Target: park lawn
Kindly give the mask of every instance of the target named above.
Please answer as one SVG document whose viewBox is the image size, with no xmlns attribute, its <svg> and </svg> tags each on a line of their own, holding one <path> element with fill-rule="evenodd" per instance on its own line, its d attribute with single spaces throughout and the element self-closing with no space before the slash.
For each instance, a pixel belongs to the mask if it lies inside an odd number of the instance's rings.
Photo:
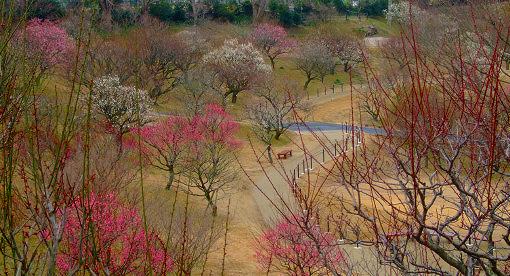
<svg viewBox="0 0 510 276">
<path fill-rule="evenodd" d="M 367 112 L 363 111 L 360 105 L 359 92 L 353 92 L 352 97 L 352 103 L 351 100 L 351 93 L 347 84 L 344 88 L 344 94 L 335 98 L 330 101 L 314 106 L 310 112 L 311 116 L 310 121 L 316 121 L 334 123 L 350 123 L 353 119 L 355 124 L 361 124 L 370 126 L 374 125 L 377 126 L 378 124 Z"/>
<path fill-rule="evenodd" d="M 342 66 L 337 66 L 334 74 L 327 75 L 324 79 L 324 84 L 319 80 L 313 80 L 308 86 L 306 90 L 310 97 L 317 95 L 317 91 L 322 94 L 325 88 L 329 90 L 332 89 L 333 84 L 337 85 L 350 83 L 351 76 L 347 72 L 343 72 Z M 286 78 L 297 82 L 299 85 L 304 86 L 306 79 L 305 73 L 297 69 L 293 56 L 287 55 L 277 59 L 275 67 L 275 73 L 277 77 L 281 79 Z M 362 79 L 361 75 L 355 67 L 352 73 L 352 81 L 355 83 L 359 83 Z"/>
<path fill-rule="evenodd" d="M 399 29 L 397 24 L 388 24 L 384 17 L 362 17 L 359 19 L 355 16 L 349 16 L 347 21 L 343 15 L 334 15 L 330 21 L 322 22 L 313 22 L 306 26 L 301 26 L 289 29 L 289 34 L 297 39 L 303 39 L 311 35 L 316 34 L 318 29 L 324 28 L 330 30 L 335 30 L 341 33 L 347 34 L 360 37 L 363 37 L 363 33 L 359 29 L 373 24 L 378 30 L 378 34 L 375 36 L 392 36 L 398 34 Z"/>
<path fill-rule="evenodd" d="M 242 171 L 239 171 L 239 179 L 232 185 L 237 189 L 230 193 L 231 198 L 229 230 L 227 240 L 226 275 L 236 275 L 242 273 L 248 273 L 248 275 L 255 275 L 260 274 L 254 256 L 254 238 L 262 231 L 260 227 L 262 220 L 251 194 L 246 190 L 250 187 Z M 147 220 L 149 225 L 156 227 L 162 238 L 166 240 L 165 226 L 170 222 L 172 206 L 177 197 L 177 210 L 183 212 L 186 201 L 186 195 L 183 191 L 177 192 L 173 190 L 168 191 L 164 189 L 166 182 L 165 172 L 154 169 L 147 169 L 145 173 L 144 182 L 145 199 Z M 224 232 L 221 230 L 219 239 L 213 245 L 207 263 L 207 273 L 214 275 L 220 274 L 223 251 L 224 237 Z M 201 210 L 205 210 L 207 204 L 201 197 L 188 196 L 188 206 L 191 214 L 201 214 Z M 218 214 L 214 224 L 223 228 L 226 221 L 228 200 L 223 199 L 218 202 Z M 133 192 L 140 192 L 140 184 L 138 180 L 130 186 Z M 203 265 L 199 264 L 192 274 L 200 274 Z"/>
</svg>

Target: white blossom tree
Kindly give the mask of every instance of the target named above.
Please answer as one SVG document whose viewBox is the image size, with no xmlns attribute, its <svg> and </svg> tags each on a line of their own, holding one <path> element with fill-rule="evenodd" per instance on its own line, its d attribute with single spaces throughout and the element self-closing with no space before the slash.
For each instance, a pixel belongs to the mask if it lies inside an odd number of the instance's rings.
<svg viewBox="0 0 510 276">
<path fill-rule="evenodd" d="M 151 101 L 147 94 L 144 90 L 140 90 L 133 87 L 121 85 L 119 77 L 108 75 L 94 81 L 91 96 L 92 105 L 96 112 L 100 114 L 107 122 L 109 128 L 117 135 L 120 151 L 122 151 L 122 139 L 125 134 L 129 132 L 131 128 L 149 123 L 149 113 L 151 109 Z"/>
<path fill-rule="evenodd" d="M 232 103 L 236 102 L 238 94 L 252 88 L 267 77 L 271 72 L 271 67 L 264 62 L 263 55 L 250 43 L 240 43 L 235 39 L 225 41 L 223 46 L 207 54 L 203 59 L 205 66 L 211 70 L 215 75 L 218 86 L 222 88 L 224 105 L 228 96 L 232 95 Z"/>
<path fill-rule="evenodd" d="M 387 9 L 386 16 L 387 20 L 391 22 L 395 21 L 401 24 L 406 24 L 412 20 L 414 21 L 421 16 L 425 12 L 421 8 L 416 5 L 414 5 L 407 1 L 401 1 L 403 2 L 391 3 L 388 7 L 388 11 Z"/>
</svg>

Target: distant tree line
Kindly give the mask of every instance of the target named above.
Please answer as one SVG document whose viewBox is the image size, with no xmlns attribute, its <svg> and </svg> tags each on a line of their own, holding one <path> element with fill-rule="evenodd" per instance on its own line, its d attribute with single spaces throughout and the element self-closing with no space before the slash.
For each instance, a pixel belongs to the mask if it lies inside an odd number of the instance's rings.
<svg viewBox="0 0 510 276">
<path fill-rule="evenodd" d="M 78 6 L 83 5 L 88 8 L 96 10 L 97 21 L 107 21 L 122 26 L 131 26 L 147 15 L 157 18 L 162 21 L 172 23 L 181 23 L 192 22 L 200 18 L 204 18 L 237 23 L 258 21 L 260 16 L 275 18 L 281 25 L 289 27 L 303 24 L 307 19 L 316 15 L 339 13 L 350 15 L 364 14 L 368 16 L 383 16 L 388 6 L 388 0 L 298 0 L 294 1 L 280 0 L 261 0 L 257 1 L 243 0 L 210 0 L 188 1 L 162 0 L 120 0 L 106 1 L 102 0 L 96 1 L 88 0 L 84 1 L 70 0 L 36 0 L 32 2 L 19 4 L 20 10 L 24 10 L 24 5 L 30 5 L 28 17 L 53 20 L 61 18 Z"/>
</svg>

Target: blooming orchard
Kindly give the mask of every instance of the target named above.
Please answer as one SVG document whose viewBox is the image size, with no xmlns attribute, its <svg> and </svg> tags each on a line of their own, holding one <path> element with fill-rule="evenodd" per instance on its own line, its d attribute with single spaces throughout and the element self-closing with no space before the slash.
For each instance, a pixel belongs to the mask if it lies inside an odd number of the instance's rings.
<svg viewBox="0 0 510 276">
<path fill-rule="evenodd" d="M 256 252 L 256 257 L 261 267 L 267 271 L 274 271 L 296 276 L 315 275 L 324 275 L 331 271 L 339 272 L 346 263 L 344 256 L 333 235 L 321 232 L 318 225 L 310 225 L 310 221 L 306 222 L 306 218 L 299 218 L 290 222 L 286 220 L 282 221 L 272 228 L 266 230 L 258 240 L 258 248 Z"/>
<path fill-rule="evenodd" d="M 401 24 L 405 24 L 420 18 L 424 12 L 422 9 L 415 5 L 414 5 L 407 1 L 401 1 L 403 2 L 391 3 L 389 6 L 386 15 L 387 20 L 392 21 L 396 21 Z"/>
<path fill-rule="evenodd" d="M 332 55 L 325 43 L 313 41 L 310 41 L 302 44 L 299 51 L 296 57 L 296 62 L 297 68 L 303 72 L 306 76 L 306 80 L 304 84 L 304 88 L 306 89 L 312 80 L 319 80 L 323 81 L 326 76 L 334 72 L 336 64 Z"/>
<path fill-rule="evenodd" d="M 143 127 L 138 131 L 144 143 L 142 145 L 143 152 L 150 164 L 162 170 L 168 171 L 168 176 L 167 189 L 171 188 L 175 175 L 180 173 L 184 168 L 185 156 L 189 141 L 193 137 L 192 133 L 193 129 L 186 118 L 182 117 L 169 117 L 167 120 Z"/>
<path fill-rule="evenodd" d="M 239 124 L 233 120 L 232 116 L 226 112 L 224 108 L 216 104 L 209 104 L 205 109 L 204 114 L 195 116 L 191 121 L 194 137 L 191 138 L 190 151 L 187 165 L 189 172 L 190 184 L 196 191 L 191 194 L 204 197 L 212 209 L 214 216 L 216 213 L 216 199 L 218 192 L 228 190 L 229 184 L 235 180 L 236 175 L 234 150 L 237 149 L 240 143 L 234 136 L 237 132 L 239 128 Z"/>
<path fill-rule="evenodd" d="M 190 186 L 193 190 L 183 189 L 193 195 L 204 197 L 215 214 L 216 210 L 215 197 L 219 191 L 224 191 L 234 179 L 235 175 L 233 151 L 239 146 L 239 141 L 234 137 L 239 127 L 238 123 L 220 106 L 216 104 L 208 104 L 202 114 L 197 114 L 191 118 L 179 117 L 171 117 L 164 121 L 143 127 L 138 131 L 143 141 L 142 149 L 147 159 L 152 165 L 169 173 L 167 188 L 170 188 L 176 174 L 182 174 L 190 180 L 182 182 L 183 186 Z"/>
</svg>

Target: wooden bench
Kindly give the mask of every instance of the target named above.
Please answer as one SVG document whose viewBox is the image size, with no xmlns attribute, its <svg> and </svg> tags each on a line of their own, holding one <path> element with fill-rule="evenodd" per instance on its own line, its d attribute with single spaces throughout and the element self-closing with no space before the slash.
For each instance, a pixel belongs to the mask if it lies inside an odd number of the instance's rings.
<svg viewBox="0 0 510 276">
<path fill-rule="evenodd" d="M 278 153 L 277 154 L 277 158 L 280 159 L 287 159 L 287 158 L 292 156 L 292 150 L 284 150 Z"/>
</svg>

